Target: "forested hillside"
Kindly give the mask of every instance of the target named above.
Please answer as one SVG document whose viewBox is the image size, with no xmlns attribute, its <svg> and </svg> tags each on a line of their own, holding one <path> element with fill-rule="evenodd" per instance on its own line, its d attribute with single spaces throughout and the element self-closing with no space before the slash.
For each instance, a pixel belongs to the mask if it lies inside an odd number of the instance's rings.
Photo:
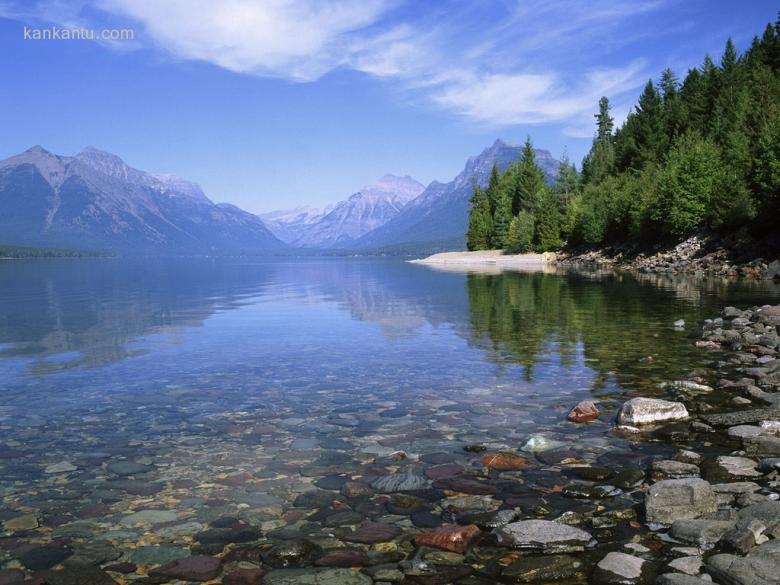
<svg viewBox="0 0 780 585">
<path fill-rule="evenodd" d="M 595 247 L 616 242 L 651 244 L 680 241 L 704 228 L 722 232 L 746 226 L 756 235 L 775 231 L 780 207 L 780 17 L 775 25 L 767 25 L 761 37 L 755 37 L 749 49 L 741 56 L 729 38 L 718 64 L 708 55 L 700 67 L 689 70 L 681 82 L 671 69 L 664 70 L 657 81 L 650 80 L 623 125 L 615 130 L 608 97 L 601 98 L 596 119 L 596 132 L 590 151 L 583 160 L 581 173 L 564 159 L 552 187 L 545 184 L 534 162 L 529 140 L 522 160 L 502 174 L 495 172 L 487 189 L 474 188 L 466 243 L 471 250 L 501 248 L 518 251 L 559 249 L 565 243 Z"/>
</svg>

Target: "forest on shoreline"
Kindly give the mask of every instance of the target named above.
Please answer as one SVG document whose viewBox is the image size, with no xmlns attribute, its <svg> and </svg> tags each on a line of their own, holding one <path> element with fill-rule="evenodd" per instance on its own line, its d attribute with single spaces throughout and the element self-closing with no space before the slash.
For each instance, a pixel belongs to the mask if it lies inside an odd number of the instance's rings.
<svg viewBox="0 0 780 585">
<path fill-rule="evenodd" d="M 626 241 L 645 246 L 682 241 L 702 229 L 723 233 L 743 228 L 758 236 L 775 230 L 780 206 L 780 14 L 775 24 L 768 24 L 761 36 L 755 36 L 749 49 L 741 56 L 729 38 L 718 64 L 708 54 L 700 67 L 689 70 L 682 83 L 671 69 L 665 69 L 656 83 L 650 79 L 624 124 L 616 129 L 608 97 L 599 100 L 595 137 L 579 171 L 565 155 L 551 185 L 536 164 L 530 138 L 526 141 L 521 159 L 501 173 L 494 167 L 486 188 L 474 184 L 466 237 L 469 250 L 505 249 L 514 252 L 549 251 L 568 246 L 595 248 Z"/>
</svg>

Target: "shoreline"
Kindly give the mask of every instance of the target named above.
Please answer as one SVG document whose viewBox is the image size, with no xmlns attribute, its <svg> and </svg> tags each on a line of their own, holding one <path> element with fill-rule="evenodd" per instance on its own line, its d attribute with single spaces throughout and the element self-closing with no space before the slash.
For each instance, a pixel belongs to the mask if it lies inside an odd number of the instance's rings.
<svg viewBox="0 0 780 585">
<path fill-rule="evenodd" d="M 491 267 L 515 269 L 523 269 L 540 270 L 555 267 L 557 260 L 556 254 L 550 252 L 539 254 L 534 253 L 516 254 L 506 254 L 501 250 L 488 250 L 484 251 L 461 251 L 437 253 L 424 258 L 407 260 L 408 263 L 440 267 L 440 266 L 461 267 Z"/>
</svg>

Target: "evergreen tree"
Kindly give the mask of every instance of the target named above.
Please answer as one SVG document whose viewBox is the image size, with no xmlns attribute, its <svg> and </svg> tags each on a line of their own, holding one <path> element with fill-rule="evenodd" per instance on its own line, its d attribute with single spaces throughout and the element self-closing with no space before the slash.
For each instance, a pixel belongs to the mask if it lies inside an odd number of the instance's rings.
<svg viewBox="0 0 780 585">
<path fill-rule="evenodd" d="M 511 204 L 511 199 L 507 188 L 502 185 L 499 189 L 493 216 L 492 248 L 502 249 L 506 247 L 509 228 L 512 219 Z"/>
<path fill-rule="evenodd" d="M 610 113 L 610 105 L 607 97 L 602 97 L 599 101 L 599 112 L 594 116 L 597 121 L 597 131 L 590 151 L 583 162 L 583 174 L 588 182 L 597 183 L 605 179 L 614 169 L 615 160 L 614 139 L 613 133 L 614 121 Z"/>
<path fill-rule="evenodd" d="M 537 201 L 546 185 L 544 174 L 535 162 L 535 153 L 529 136 L 524 145 L 520 161 L 516 164 L 512 174 L 513 178 L 511 191 L 512 199 L 512 212 L 515 216 L 521 211 L 533 212 L 536 207 Z"/>
<path fill-rule="evenodd" d="M 670 151 L 667 163 L 661 174 L 657 199 L 654 203 L 651 213 L 652 218 L 666 234 L 675 238 L 685 238 L 704 225 L 712 208 L 712 201 L 723 184 L 721 159 L 719 149 L 712 140 L 703 138 L 695 133 L 689 133 L 682 137 Z"/>
<path fill-rule="evenodd" d="M 535 224 L 534 245 L 538 252 L 544 252 L 556 249 L 561 246 L 560 234 L 559 211 L 554 197 L 552 193 L 549 189 L 544 189 L 537 200 L 535 215 Z"/>
<path fill-rule="evenodd" d="M 573 198 L 577 195 L 579 188 L 580 178 L 574 165 L 570 163 L 568 156 L 565 152 L 559 164 L 558 169 L 553 181 L 552 192 L 556 200 L 559 216 L 561 219 L 561 233 L 562 237 L 567 238 L 570 232 L 566 228 L 567 223 L 562 220 L 571 214 L 569 210 Z"/>
<path fill-rule="evenodd" d="M 507 237 L 507 250 L 513 253 L 521 253 L 530 252 L 533 248 L 533 242 L 535 230 L 535 222 L 533 214 L 524 210 L 517 215 L 511 221 Z"/>
<path fill-rule="evenodd" d="M 490 205 L 486 191 L 474 183 L 468 222 L 468 227 L 466 237 L 468 250 L 473 251 L 490 249 L 492 232 L 492 218 L 490 210 Z"/>
</svg>

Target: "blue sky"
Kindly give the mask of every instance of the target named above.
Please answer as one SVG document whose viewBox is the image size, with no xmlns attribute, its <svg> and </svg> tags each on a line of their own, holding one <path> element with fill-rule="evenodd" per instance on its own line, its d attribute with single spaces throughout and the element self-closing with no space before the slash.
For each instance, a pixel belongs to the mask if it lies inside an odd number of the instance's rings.
<svg viewBox="0 0 780 585">
<path fill-rule="evenodd" d="M 39 144 L 59 154 L 74 154 L 87 144 L 116 153 L 132 165 L 153 172 L 171 172 L 200 183 L 212 200 L 233 202 L 255 213 L 305 204 L 320 206 L 343 198 L 386 173 L 408 174 L 423 182 L 452 179 L 468 156 L 478 153 L 498 137 L 519 143 L 530 133 L 535 145 L 559 156 L 566 150 L 577 163 L 589 147 L 597 99 L 609 95 L 617 118 L 623 118 L 646 81 L 670 65 L 681 77 L 708 52 L 718 58 L 729 35 L 741 50 L 778 15 L 776 1 L 654 0 L 443 1 L 359 0 L 0 0 L 0 121 L 0 159 Z M 122 41 L 24 39 L 24 28 L 132 29 L 135 39 Z"/>
</svg>

